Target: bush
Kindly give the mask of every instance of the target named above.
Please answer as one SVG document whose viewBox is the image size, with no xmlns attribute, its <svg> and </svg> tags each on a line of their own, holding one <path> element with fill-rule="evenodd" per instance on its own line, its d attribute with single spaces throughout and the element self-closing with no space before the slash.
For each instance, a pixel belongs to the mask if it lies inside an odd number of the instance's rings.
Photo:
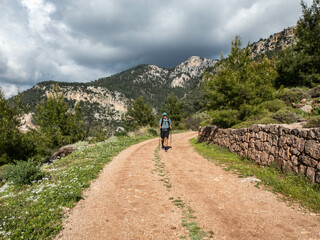
<svg viewBox="0 0 320 240">
<path fill-rule="evenodd" d="M 35 163 L 36 162 L 28 161 L 16 161 L 16 164 L 11 164 L 6 166 L 5 168 L 4 175 L 4 179 L 5 179 L 12 182 L 17 185 L 21 185 L 33 183 L 31 182 L 34 181 L 42 179 L 43 175 L 41 171 L 40 170 L 40 166 Z"/>
<path fill-rule="evenodd" d="M 188 130 L 189 129 L 196 131 L 200 128 L 199 127 L 203 121 L 204 121 L 211 118 L 206 112 L 199 112 L 187 117 L 184 121 L 185 124 Z"/>
<path fill-rule="evenodd" d="M 290 89 L 284 89 L 278 93 L 280 99 L 284 101 L 287 105 L 291 105 L 290 104 L 295 102 L 299 102 L 303 99 L 305 98 L 309 98 L 310 97 L 307 91 L 304 90 L 299 88 L 292 88 Z"/>
<path fill-rule="evenodd" d="M 261 107 L 266 109 L 271 112 L 276 112 L 282 108 L 286 107 L 286 103 L 283 101 L 279 99 L 274 99 L 276 100 L 267 101 L 260 104 Z"/>
<path fill-rule="evenodd" d="M 313 128 L 320 127 L 320 117 L 319 115 L 317 116 L 313 116 L 309 118 L 305 126 L 303 127 L 309 128 Z"/>
<path fill-rule="evenodd" d="M 220 111 L 214 111 L 210 113 L 211 117 L 212 117 L 211 124 L 217 125 L 219 127 L 228 128 L 240 122 L 238 119 L 239 112 L 236 110 L 222 110 Z"/>
<path fill-rule="evenodd" d="M 148 129 L 148 132 L 150 135 L 157 136 L 159 135 L 157 130 L 155 128 L 152 128 Z"/>
<path fill-rule="evenodd" d="M 316 87 L 311 89 L 311 90 L 308 91 L 309 95 L 313 98 L 315 98 L 320 97 L 320 85 Z"/>
<path fill-rule="evenodd" d="M 276 120 L 280 123 L 284 123 L 288 124 L 293 123 L 298 121 L 298 117 L 295 113 L 291 111 L 287 108 L 285 108 L 278 111 L 272 115 L 272 118 Z"/>
</svg>

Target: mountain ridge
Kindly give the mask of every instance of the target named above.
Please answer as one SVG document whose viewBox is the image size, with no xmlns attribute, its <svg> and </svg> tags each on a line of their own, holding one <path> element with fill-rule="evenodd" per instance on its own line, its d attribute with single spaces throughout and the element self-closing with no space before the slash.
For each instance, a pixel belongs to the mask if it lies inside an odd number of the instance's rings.
<svg viewBox="0 0 320 240">
<path fill-rule="evenodd" d="M 208 68 L 214 68 L 218 60 L 204 58 L 197 56 L 191 56 L 185 61 L 172 68 L 166 68 L 150 64 L 141 64 L 107 77 L 103 77 L 90 82 L 66 82 L 48 81 L 40 82 L 30 89 L 22 92 L 22 101 L 23 105 L 29 105 L 33 112 L 37 103 L 47 98 L 48 94 L 52 91 L 54 86 L 58 84 L 70 108 L 74 107 L 78 102 L 84 111 L 85 119 L 88 123 L 99 122 L 105 125 L 119 125 L 122 116 L 126 111 L 129 104 L 135 99 L 141 96 L 154 107 L 155 110 L 159 110 L 162 104 L 171 91 L 179 98 L 186 98 L 191 95 L 198 95 L 194 93 L 199 87 L 202 77 L 203 71 Z M 272 34 L 269 38 L 260 40 L 250 45 L 253 60 L 254 58 L 273 55 L 295 42 L 294 31 L 295 27 L 290 27 L 278 33 Z"/>
</svg>

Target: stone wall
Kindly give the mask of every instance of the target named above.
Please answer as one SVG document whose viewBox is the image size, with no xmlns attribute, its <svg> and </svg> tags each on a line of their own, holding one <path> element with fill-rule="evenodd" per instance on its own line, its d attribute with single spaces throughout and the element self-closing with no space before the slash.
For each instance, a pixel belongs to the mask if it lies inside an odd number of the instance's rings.
<svg viewBox="0 0 320 240">
<path fill-rule="evenodd" d="M 320 183 L 320 128 L 315 129 L 294 129 L 281 125 L 254 125 L 248 128 L 238 129 L 222 129 L 215 126 L 206 127 L 202 127 L 198 134 L 198 140 L 201 142 L 209 142 L 226 148 L 233 152 L 246 157 L 261 165 L 269 165 L 273 163 L 276 163 L 280 165 L 282 169 L 287 169 L 306 175 L 310 181 Z"/>
</svg>

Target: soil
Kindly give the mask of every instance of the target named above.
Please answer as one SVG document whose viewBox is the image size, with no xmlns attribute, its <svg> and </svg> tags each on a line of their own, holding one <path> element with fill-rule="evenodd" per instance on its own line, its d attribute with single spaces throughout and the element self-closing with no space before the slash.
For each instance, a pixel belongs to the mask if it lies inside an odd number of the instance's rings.
<svg viewBox="0 0 320 240">
<path fill-rule="evenodd" d="M 184 236 L 188 236 L 188 230 L 181 224 L 184 216 L 181 209 L 174 205 L 172 199 L 180 199 L 194 211 L 195 223 L 205 231 L 214 231 L 213 239 L 320 239 L 320 225 L 319 216 L 297 207 L 289 206 L 272 193 L 255 187 L 254 181 L 239 178 L 234 174 L 226 171 L 200 156 L 189 143 L 189 139 L 196 136 L 196 131 L 174 135 L 172 141 L 172 148 L 165 152 L 161 149 L 159 154 L 161 162 L 165 164 L 166 176 L 170 181 L 171 188 L 166 187 L 155 169 L 155 150 L 158 146 L 159 140 L 155 139 L 134 145 L 120 153 L 110 164 L 106 165 L 100 175 L 85 192 L 84 197 L 72 210 L 64 222 L 62 231 L 56 239 L 179 239 Z"/>
</svg>

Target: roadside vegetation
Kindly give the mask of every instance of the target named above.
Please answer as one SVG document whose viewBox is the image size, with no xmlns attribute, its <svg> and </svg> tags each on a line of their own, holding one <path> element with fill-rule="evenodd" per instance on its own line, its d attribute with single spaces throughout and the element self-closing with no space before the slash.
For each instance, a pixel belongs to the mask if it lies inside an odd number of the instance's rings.
<svg viewBox="0 0 320 240">
<path fill-rule="evenodd" d="M 256 183 L 256 187 L 260 188 L 260 184 L 269 190 L 275 193 L 279 193 L 281 198 L 285 200 L 290 204 L 298 203 L 302 206 L 316 213 L 320 213 L 320 188 L 319 184 L 312 184 L 306 180 L 305 176 L 297 174 L 293 172 L 283 172 L 277 165 L 267 166 L 259 166 L 253 162 L 245 158 L 231 152 L 221 147 L 215 145 L 204 143 L 199 143 L 196 138 L 190 140 L 191 144 L 195 147 L 196 151 L 210 161 L 222 167 L 226 170 L 237 174 L 239 178 L 252 177 L 256 177 L 262 181 Z"/>
<path fill-rule="evenodd" d="M 210 118 L 202 122 L 201 125 L 208 125 L 213 124 L 224 128 L 231 127 L 236 128 L 247 127 L 253 124 L 290 123 L 296 122 L 303 118 L 308 121 L 306 127 L 320 127 L 319 107 L 320 87 L 320 47 L 318 43 L 320 38 L 320 0 L 313 0 L 313 4 L 309 7 L 302 1 L 302 17 L 298 20 L 295 35 L 297 40 L 296 43 L 284 50 L 272 55 L 268 58 L 266 56 L 254 59 L 251 56 L 251 48 L 250 43 L 243 49 L 240 37 L 236 36 L 231 45 L 231 51 L 227 58 L 222 57 L 213 70 L 209 69 L 204 73 L 202 86 L 205 96 L 203 103 Z M 303 106 L 308 104 L 313 110 L 301 110 L 299 104 Z"/>
<path fill-rule="evenodd" d="M 34 166 L 32 162 L 23 161 L 15 165 L 10 165 L 8 172 L 12 174 L 0 189 L 0 239 L 50 239 L 60 231 L 62 226 L 63 215 L 79 201 L 82 197 L 83 190 L 89 186 L 91 181 L 96 178 L 105 164 L 111 161 L 113 156 L 117 155 L 121 151 L 133 144 L 155 137 L 150 130 L 146 129 L 135 133 L 130 137 L 121 136 L 119 137 L 112 137 L 105 141 L 91 145 L 87 142 L 79 142 L 74 145 L 79 149 L 66 157 L 49 164 L 45 164 L 40 167 Z"/>
</svg>

